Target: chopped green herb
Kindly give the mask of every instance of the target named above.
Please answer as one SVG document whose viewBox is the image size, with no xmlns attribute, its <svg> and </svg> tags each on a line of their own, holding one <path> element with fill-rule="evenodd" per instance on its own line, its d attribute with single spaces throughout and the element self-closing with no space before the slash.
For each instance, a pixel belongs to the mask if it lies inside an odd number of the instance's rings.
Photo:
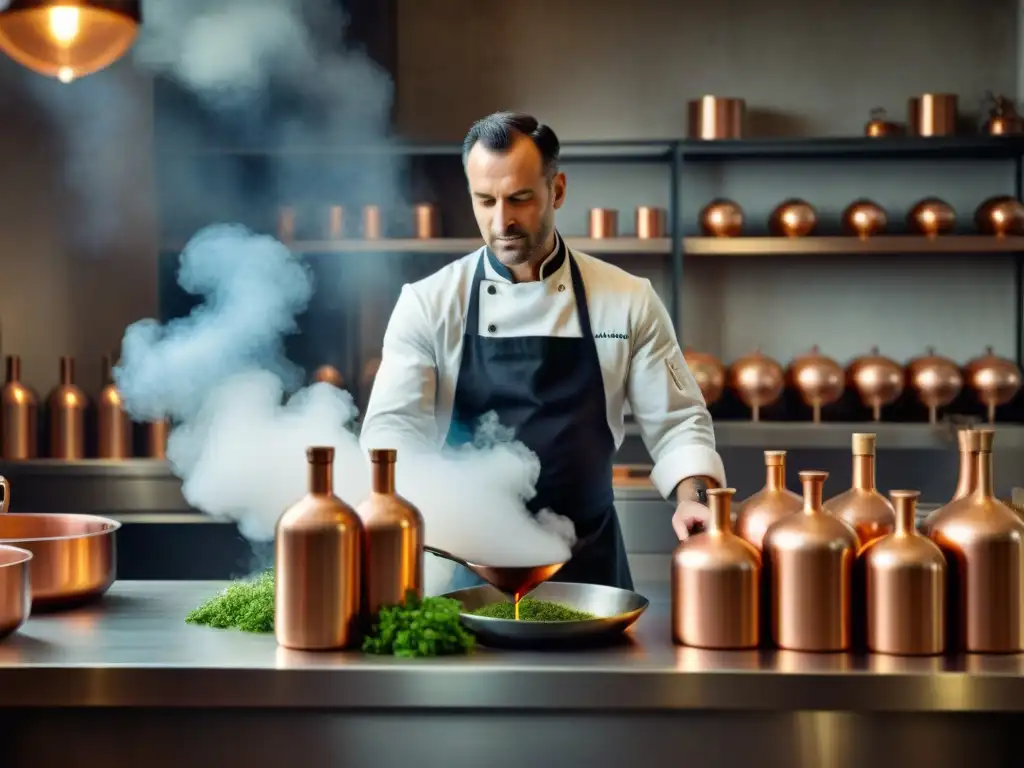
<svg viewBox="0 0 1024 768">
<path fill-rule="evenodd" d="M 187 623 L 219 628 L 233 628 L 248 632 L 261 633 L 271 633 L 274 629 L 274 575 L 271 569 L 252 579 L 234 582 L 216 596 L 210 598 L 186 616 Z"/>
<path fill-rule="evenodd" d="M 519 621 L 547 622 L 558 621 L 579 621 L 595 619 L 595 615 L 553 602 L 526 597 L 519 600 Z M 492 618 L 515 620 L 515 607 L 513 602 L 495 602 L 483 606 L 471 612 L 473 615 Z"/>
<path fill-rule="evenodd" d="M 461 604 L 454 599 L 442 597 L 426 597 L 420 600 L 415 593 L 409 592 L 401 605 L 381 607 L 363 644 L 364 652 L 379 655 L 393 655 L 399 657 L 426 657 L 469 653 L 475 646 L 475 637 L 462 626 L 460 619 Z"/>
</svg>

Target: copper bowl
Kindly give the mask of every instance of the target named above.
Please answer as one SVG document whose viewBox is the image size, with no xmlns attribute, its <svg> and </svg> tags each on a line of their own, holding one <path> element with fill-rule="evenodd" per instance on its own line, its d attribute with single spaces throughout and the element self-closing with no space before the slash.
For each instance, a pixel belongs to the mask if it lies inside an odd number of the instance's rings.
<svg viewBox="0 0 1024 768">
<path fill-rule="evenodd" d="M 32 604 L 32 597 L 30 589 L 30 567 L 33 556 L 31 551 L 11 546 L 0 546 L 0 640 L 17 631 L 24 625 L 30 615 Z"/>
</svg>

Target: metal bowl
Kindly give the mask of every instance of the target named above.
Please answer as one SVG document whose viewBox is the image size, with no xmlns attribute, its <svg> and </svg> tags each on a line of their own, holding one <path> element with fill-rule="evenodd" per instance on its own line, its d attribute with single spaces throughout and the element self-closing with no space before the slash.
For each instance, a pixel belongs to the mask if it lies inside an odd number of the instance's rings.
<svg viewBox="0 0 1024 768">
<path fill-rule="evenodd" d="M 530 593 L 529 597 L 557 603 L 595 615 L 594 619 L 575 621 L 545 622 L 508 620 L 474 615 L 470 612 L 492 603 L 510 601 L 505 594 L 489 585 L 485 585 L 451 592 L 443 595 L 463 603 L 462 623 L 475 634 L 480 643 L 489 647 L 516 649 L 540 649 L 573 648 L 606 644 L 625 639 L 624 632 L 636 621 L 649 605 L 648 599 L 635 592 L 608 586 L 563 582 L 547 582 L 540 585 Z"/>
<path fill-rule="evenodd" d="M 27 620 L 31 611 L 32 600 L 30 586 L 30 562 L 34 556 L 29 550 L 8 546 L 0 546 L 0 639 L 4 638 L 20 629 Z"/>
</svg>

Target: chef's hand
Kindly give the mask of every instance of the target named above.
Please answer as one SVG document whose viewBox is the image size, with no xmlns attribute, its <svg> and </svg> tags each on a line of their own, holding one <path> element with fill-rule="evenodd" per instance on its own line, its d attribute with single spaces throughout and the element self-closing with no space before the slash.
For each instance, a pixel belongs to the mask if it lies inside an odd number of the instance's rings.
<svg viewBox="0 0 1024 768">
<path fill-rule="evenodd" d="M 672 518 L 673 529 L 680 541 L 687 539 L 691 534 L 700 532 L 705 529 L 709 513 L 708 508 L 699 502 L 692 500 L 683 500 L 678 502 Z"/>
</svg>

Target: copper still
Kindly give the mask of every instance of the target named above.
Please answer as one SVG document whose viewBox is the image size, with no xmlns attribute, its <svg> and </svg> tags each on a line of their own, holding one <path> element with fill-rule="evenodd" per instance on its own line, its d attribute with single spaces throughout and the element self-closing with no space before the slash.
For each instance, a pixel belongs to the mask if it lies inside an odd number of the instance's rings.
<svg viewBox="0 0 1024 768">
<path fill-rule="evenodd" d="M 88 404 L 88 400 L 85 394 L 74 382 L 74 358 L 65 356 L 60 358 L 60 384 L 50 393 L 47 403 L 47 415 L 49 423 L 49 441 L 50 456 L 55 459 L 78 460 L 85 458 L 85 416 Z"/>
<path fill-rule="evenodd" d="M 743 138 L 746 118 L 746 102 L 739 98 L 726 98 L 709 95 L 705 95 L 699 99 L 688 101 L 688 137 L 692 139 L 705 140 L 739 139 Z"/>
<path fill-rule="evenodd" d="M 278 240 L 284 243 L 289 243 L 295 239 L 296 227 L 296 212 L 294 208 L 290 206 L 283 206 L 278 209 L 277 236 Z"/>
<path fill-rule="evenodd" d="M 360 640 L 362 522 L 358 514 L 333 493 L 333 471 L 334 449 L 329 447 L 312 447 L 307 450 L 309 478 L 308 493 L 282 514 L 276 526 L 275 557 L 275 635 L 279 645 L 296 650 L 340 650 L 354 647 Z"/>
<path fill-rule="evenodd" d="M 794 358 L 787 369 L 787 379 L 790 386 L 797 390 L 805 404 L 811 407 L 813 412 L 813 421 L 818 424 L 821 420 L 821 408 L 837 401 L 843 394 L 845 387 L 845 373 L 842 367 L 834 360 L 820 353 L 819 347 L 815 344 L 808 353 Z"/>
<path fill-rule="evenodd" d="M 927 527 L 930 537 L 945 554 L 947 565 L 947 648 L 953 652 L 988 653 L 1021 653 L 1024 648 L 1024 524 L 1012 509 L 995 498 L 992 457 L 994 430 L 981 428 L 978 432 L 977 481 L 972 493 L 939 509 L 929 516 Z"/>
<path fill-rule="evenodd" d="M 938 409 L 951 403 L 962 390 L 964 382 L 960 368 L 953 360 L 936 354 L 934 347 L 928 346 L 925 355 L 913 359 L 907 363 L 906 372 L 908 385 L 916 392 L 919 399 L 929 412 L 929 423 L 936 424 Z"/>
<path fill-rule="evenodd" d="M 371 467 L 371 493 L 356 509 L 363 522 L 362 581 L 364 615 L 369 617 L 377 613 L 382 606 L 401 604 L 410 590 L 422 599 L 424 586 L 424 520 L 418 509 L 395 492 L 395 465 L 398 452 L 394 450 L 377 449 L 369 451 Z"/>
<path fill-rule="evenodd" d="M 760 620 L 759 592 L 761 561 L 759 550 L 731 531 L 731 501 L 736 489 L 725 488 L 708 490 L 710 513 L 707 530 L 679 543 L 674 553 L 672 564 L 672 633 L 675 644 L 712 649 L 749 649 L 758 647 Z"/>
<path fill-rule="evenodd" d="M 1008 196 L 996 196 L 986 200 L 980 204 L 975 213 L 975 223 L 979 232 L 1000 237 L 1004 237 L 1008 235 L 1020 235 L 1024 229 L 1024 205 L 1014 197 Z"/>
<path fill-rule="evenodd" d="M 786 488 L 785 473 L 786 451 L 776 450 L 768 450 L 763 453 L 766 469 L 766 481 L 764 486 L 742 503 L 737 517 L 736 526 L 736 533 L 759 550 L 761 550 L 764 534 L 778 520 L 800 511 L 803 503 L 800 496 Z"/>
<path fill-rule="evenodd" d="M 113 378 L 113 358 L 109 356 L 102 356 L 102 388 L 97 399 L 97 457 L 101 459 L 126 459 L 132 457 L 132 422 L 123 407 L 123 402 Z"/>
<path fill-rule="evenodd" d="M 873 201 L 866 199 L 858 199 L 850 204 L 843 212 L 842 217 L 843 227 L 846 232 L 854 235 L 861 239 L 866 239 L 871 236 L 884 232 L 887 224 L 887 216 L 883 208 Z"/>
<path fill-rule="evenodd" d="M 908 100 L 908 122 L 911 134 L 919 136 L 947 136 L 956 134 L 957 130 L 958 108 L 958 97 L 954 94 L 946 94 L 926 93 Z"/>
<path fill-rule="evenodd" d="M 647 206 L 637 206 L 635 213 L 635 230 L 637 239 L 654 239 L 666 237 L 666 213 L 663 208 Z"/>
<path fill-rule="evenodd" d="M 890 494 L 895 508 L 895 528 L 893 533 L 878 540 L 863 553 L 866 578 L 866 613 L 867 647 L 871 652 L 898 655 L 940 655 L 945 649 L 946 562 L 941 550 L 928 538 L 918 533 L 915 528 L 916 507 L 920 492 L 894 489 Z"/>
<path fill-rule="evenodd" d="M 148 423 L 146 426 L 145 439 L 145 453 L 146 457 L 156 459 L 167 459 L 167 446 L 170 428 L 168 420 L 164 419 Z"/>
<path fill-rule="evenodd" d="M 684 352 L 684 357 L 686 364 L 698 385 L 707 406 L 711 405 L 719 400 L 725 388 L 726 368 L 717 358 L 712 355 L 687 348 Z"/>
<path fill-rule="evenodd" d="M 967 386 L 974 391 L 981 403 L 986 406 L 988 423 L 995 423 L 996 409 L 1012 400 L 1021 388 L 1022 380 L 1022 372 L 1014 362 L 1006 358 L 995 355 L 992 346 L 987 346 L 984 354 L 971 360 L 964 366 L 963 373 Z"/>
<path fill-rule="evenodd" d="M 782 366 L 775 360 L 761 353 L 759 349 L 750 354 L 735 360 L 728 369 L 728 384 L 737 394 L 741 401 L 751 409 L 751 420 L 755 422 L 759 421 L 761 408 L 773 404 L 781 397 L 785 384 L 785 376 Z"/>
<path fill-rule="evenodd" d="M 368 240 L 377 240 L 383 238 L 383 230 L 382 213 L 380 207 L 376 205 L 369 204 L 362 207 L 362 226 L 361 231 L 363 239 Z"/>
<path fill-rule="evenodd" d="M 6 381 L 0 393 L 0 427 L 2 438 L 0 446 L 0 455 L 6 460 L 23 460 L 37 458 L 38 420 L 38 398 L 30 388 L 21 382 L 21 363 L 20 356 L 6 356 Z"/>
<path fill-rule="evenodd" d="M 933 197 L 929 197 L 921 200 L 913 206 L 908 214 L 907 221 L 908 226 L 912 232 L 929 237 L 934 237 L 950 233 L 954 228 L 956 221 L 956 213 L 952 206 L 940 199 Z"/>
<path fill-rule="evenodd" d="M 589 209 L 589 220 L 588 237 L 594 239 L 604 239 L 617 237 L 618 233 L 618 213 L 616 209 L 595 208 Z"/>
<path fill-rule="evenodd" d="M 988 118 L 984 127 L 985 132 L 994 136 L 1016 135 L 1022 133 L 1022 121 L 1012 101 L 1003 95 L 996 95 L 989 93 L 988 98 L 991 105 Z"/>
<path fill-rule="evenodd" d="M 327 210 L 327 224 L 326 231 L 328 240 L 342 240 L 345 236 L 346 222 L 344 206 L 338 205 L 330 205 Z"/>
<path fill-rule="evenodd" d="M 345 382 L 343 374 L 333 366 L 325 364 L 317 368 L 313 373 L 311 377 L 312 383 L 328 383 L 340 389 L 344 388 Z"/>
<path fill-rule="evenodd" d="M 888 120 L 886 109 L 878 107 L 871 110 L 870 115 L 870 120 L 866 123 L 864 131 L 866 136 L 875 138 L 896 136 L 901 132 L 900 126 L 897 124 Z"/>
<path fill-rule="evenodd" d="M 882 408 L 896 401 L 904 390 L 904 370 L 895 360 L 881 355 L 877 346 L 871 348 L 869 354 L 854 359 L 846 369 L 847 385 L 856 391 L 862 403 L 872 410 L 873 421 L 880 421 Z"/>
<path fill-rule="evenodd" d="M 730 200 L 718 198 L 713 200 L 704 206 L 700 212 L 699 217 L 700 226 L 702 235 L 716 237 L 736 237 L 741 233 L 744 221 L 744 215 L 740 205 Z"/>
<path fill-rule="evenodd" d="M 428 203 L 421 203 L 415 205 L 413 209 L 414 231 L 415 238 L 420 239 L 434 239 L 440 237 L 440 217 L 435 205 Z"/>
<path fill-rule="evenodd" d="M 857 535 L 847 524 L 822 510 L 822 491 L 829 473 L 822 471 L 802 471 L 800 476 L 804 492 L 802 512 L 781 519 L 769 528 L 763 540 L 763 563 L 771 597 L 771 638 L 782 649 L 807 652 L 837 652 L 849 650 L 852 638 L 851 613 L 853 567 L 858 545 Z"/>
<path fill-rule="evenodd" d="M 791 198 L 782 202 L 774 209 L 769 218 L 769 229 L 773 235 L 789 237 L 802 237 L 811 235 L 815 229 L 818 219 L 816 211 L 810 204 L 803 200 L 795 198 Z"/>
<path fill-rule="evenodd" d="M 856 433 L 852 437 L 852 479 L 851 488 L 824 503 L 825 511 L 844 521 L 856 532 L 860 548 L 864 548 L 872 542 L 892 532 L 895 525 L 895 516 L 893 506 L 875 487 L 876 434 Z"/>
</svg>

